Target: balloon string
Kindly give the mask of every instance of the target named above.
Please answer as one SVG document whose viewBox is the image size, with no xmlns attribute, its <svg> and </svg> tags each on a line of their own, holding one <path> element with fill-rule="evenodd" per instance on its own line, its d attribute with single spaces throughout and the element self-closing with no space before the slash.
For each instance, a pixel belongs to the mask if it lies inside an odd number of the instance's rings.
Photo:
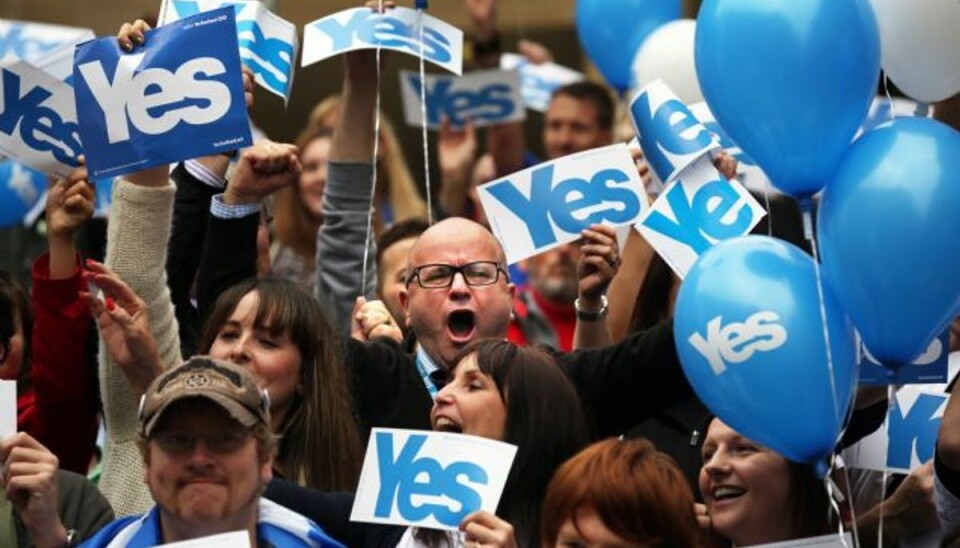
<svg viewBox="0 0 960 548">
<path fill-rule="evenodd" d="M 424 40 L 424 24 L 423 20 L 424 10 L 418 6 L 417 13 L 417 19 L 419 31 L 419 61 L 420 91 L 420 96 L 422 124 L 422 132 L 424 163 L 424 174 L 427 208 L 427 216 L 428 224 L 433 225 L 432 193 L 431 188 L 427 120 L 427 112 L 425 88 L 426 88 L 425 75 Z"/>
<path fill-rule="evenodd" d="M 878 540 L 878 548 L 883 548 L 884 519 L 885 515 L 883 503 L 886 499 L 887 494 L 888 470 L 885 466 L 882 473 L 882 479 L 880 503 L 879 507 Z M 890 417 L 890 412 L 895 404 L 895 395 L 893 386 L 891 383 L 887 388 L 887 416 Z"/>
<path fill-rule="evenodd" d="M 854 541 L 854 546 L 860 546 L 858 523 L 852 493 L 853 489 L 851 486 L 851 482 L 848 468 L 845 464 L 841 469 L 843 472 L 845 482 L 851 493 L 850 495 L 846 497 L 850 514 L 850 528 L 853 533 Z M 852 406 L 851 407 L 851 414 L 852 412 Z"/>
<path fill-rule="evenodd" d="M 826 310 L 819 255 L 817 242 L 812 229 L 812 199 L 806 199 L 803 204 L 804 229 L 811 246 L 813 255 L 816 284 L 819 303 L 819 308 L 823 329 L 823 335 L 825 346 L 828 372 L 834 410 L 834 418 L 839 424 L 838 431 L 842 432 L 844 423 L 841 415 L 835 376 L 835 371 L 830 342 L 828 321 Z"/>
<path fill-rule="evenodd" d="M 891 93 L 889 87 L 889 79 L 888 75 L 884 71 L 883 80 L 883 86 L 884 90 L 888 103 L 889 107 L 889 111 L 890 121 L 893 121 L 895 118 L 895 114 L 894 105 Z"/>
<path fill-rule="evenodd" d="M 835 484 L 832 478 L 836 463 L 836 459 L 831 458 L 827 472 L 824 476 L 824 484 L 830 504 L 828 511 L 828 522 L 830 510 L 836 514 L 838 519 L 838 533 L 841 542 L 845 548 L 850 548 L 847 544 L 844 532 L 843 522 L 841 510 L 837 498 L 846 498 L 840 493 L 839 489 L 835 489 Z"/>
<path fill-rule="evenodd" d="M 378 39 L 376 49 L 376 65 L 377 81 L 373 141 L 372 173 L 371 192 L 368 210 L 364 252 L 362 266 L 361 295 L 367 296 L 367 275 L 369 258 L 373 240 L 373 221 L 375 213 L 378 171 L 379 138 L 381 122 L 380 104 L 381 100 L 381 47 Z M 378 13 L 383 13 L 383 0 L 378 0 Z"/>
</svg>

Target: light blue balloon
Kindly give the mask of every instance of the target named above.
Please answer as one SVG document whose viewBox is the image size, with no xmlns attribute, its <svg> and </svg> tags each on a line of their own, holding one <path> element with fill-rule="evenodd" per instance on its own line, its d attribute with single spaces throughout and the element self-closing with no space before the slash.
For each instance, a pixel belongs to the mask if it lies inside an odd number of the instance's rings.
<svg viewBox="0 0 960 548">
<path fill-rule="evenodd" d="M 899 118 L 864 134 L 849 150 L 824 193 L 820 207 L 818 229 L 822 261 L 829 284 L 856 325 L 869 351 L 886 366 L 895 368 L 918 357 L 960 312 L 960 253 L 956 244 L 960 229 L 960 133 L 937 121 L 923 118 Z"/>
<path fill-rule="evenodd" d="M 622 93 L 630 86 L 632 75 L 631 67 L 635 55 L 644 39 L 662 24 L 679 18 L 681 14 L 681 4 L 679 0 L 577 0 L 575 17 L 577 32 L 580 42 L 588 56 L 610 85 Z"/>
<path fill-rule="evenodd" d="M 835 405 L 831 384 L 813 259 L 798 248 L 783 241 L 763 236 L 750 236 L 724 241 L 705 252 L 689 271 L 680 288 L 675 309 L 674 334 L 680 362 L 695 392 L 710 410 L 733 429 L 792 460 L 822 465 L 837 443 L 856 382 L 857 366 L 852 326 L 826 286 L 824 297 L 831 347 L 836 395 Z"/>
<path fill-rule="evenodd" d="M 705 0 L 699 12 L 695 42 L 696 70 L 705 99 L 720 125 L 762 168 L 776 187 L 798 198 L 808 198 L 825 186 L 865 117 L 876 88 L 880 71 L 880 43 L 876 20 L 867 0 Z"/>
<path fill-rule="evenodd" d="M 24 218 L 42 196 L 47 187 L 47 177 L 43 174 L 10 160 L 1 160 L 0 165 L 0 228 L 12 226 L 23 222 Z"/>
</svg>

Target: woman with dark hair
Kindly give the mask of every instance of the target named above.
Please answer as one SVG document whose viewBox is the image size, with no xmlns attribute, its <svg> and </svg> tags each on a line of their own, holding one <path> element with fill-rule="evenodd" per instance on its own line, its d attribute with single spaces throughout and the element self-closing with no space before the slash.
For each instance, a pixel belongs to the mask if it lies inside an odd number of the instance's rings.
<svg viewBox="0 0 960 548">
<path fill-rule="evenodd" d="M 692 548 L 699 546 L 692 491 L 673 459 L 657 451 L 648 440 L 623 440 L 612 438 L 593 444 L 563 464 L 550 482 L 542 508 L 541 543 L 542 548 L 576 546 L 580 547 L 603 546 Z"/>
<path fill-rule="evenodd" d="M 743 546 L 804 538 L 827 534 L 833 530 L 829 522 L 829 500 L 822 480 L 818 479 L 811 466 L 793 462 L 741 435 L 715 417 L 708 425 L 702 449 L 703 465 L 700 476 L 700 488 L 706 507 L 706 516 L 701 516 L 701 526 L 708 526 L 710 532 L 737 546 Z"/>
<path fill-rule="evenodd" d="M 432 547 L 490 545 L 539 547 L 540 507 L 549 481 L 557 467 L 589 442 L 589 432 L 575 388 L 549 355 L 539 350 L 521 347 L 503 340 L 483 340 L 470 344 L 460 352 L 448 383 L 437 395 L 431 414 L 433 430 L 480 436 L 516 445 L 518 449 L 495 516 L 485 512 L 477 512 L 466 517 L 461 526 L 464 536 L 455 536 L 445 532 L 421 529 L 408 529 L 398 545 L 403 547 L 424 546 Z"/>
<path fill-rule="evenodd" d="M 347 384 L 347 377 L 338 350 L 337 339 L 315 299 L 291 282 L 277 279 L 252 279 L 233 286 L 218 298 L 204 325 L 198 347 L 200 353 L 248 367 L 270 396 L 273 432 L 280 437 L 275 467 L 280 474 L 300 484 L 323 490 L 351 490 L 355 487 L 362 461 L 359 433 Z"/>
</svg>

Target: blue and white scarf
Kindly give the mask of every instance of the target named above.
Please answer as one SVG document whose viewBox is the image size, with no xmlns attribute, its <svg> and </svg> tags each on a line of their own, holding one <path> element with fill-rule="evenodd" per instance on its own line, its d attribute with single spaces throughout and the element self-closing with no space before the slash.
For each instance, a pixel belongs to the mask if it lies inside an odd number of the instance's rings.
<svg viewBox="0 0 960 548">
<path fill-rule="evenodd" d="M 342 544 L 331 538 L 314 522 L 303 516 L 262 497 L 259 502 L 257 533 L 259 541 L 273 548 L 345 548 Z M 149 548 L 163 544 L 158 509 L 156 505 L 150 512 L 141 516 L 129 516 L 118 519 L 107 525 L 95 535 L 82 544 L 80 548 Z"/>
</svg>

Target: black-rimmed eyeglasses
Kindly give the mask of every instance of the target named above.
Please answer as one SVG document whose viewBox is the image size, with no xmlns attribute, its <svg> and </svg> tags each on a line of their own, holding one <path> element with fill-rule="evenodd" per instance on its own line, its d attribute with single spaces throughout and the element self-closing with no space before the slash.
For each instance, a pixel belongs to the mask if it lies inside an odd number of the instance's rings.
<svg viewBox="0 0 960 548">
<path fill-rule="evenodd" d="M 460 273 L 468 286 L 476 286 L 493 285 L 498 281 L 501 273 L 508 279 L 508 274 L 497 262 L 489 261 L 477 261 L 458 266 L 446 264 L 430 264 L 415 267 L 405 281 L 405 285 L 409 286 L 415 278 L 420 287 L 427 289 L 446 288 L 452 285 L 455 274 Z"/>
</svg>

